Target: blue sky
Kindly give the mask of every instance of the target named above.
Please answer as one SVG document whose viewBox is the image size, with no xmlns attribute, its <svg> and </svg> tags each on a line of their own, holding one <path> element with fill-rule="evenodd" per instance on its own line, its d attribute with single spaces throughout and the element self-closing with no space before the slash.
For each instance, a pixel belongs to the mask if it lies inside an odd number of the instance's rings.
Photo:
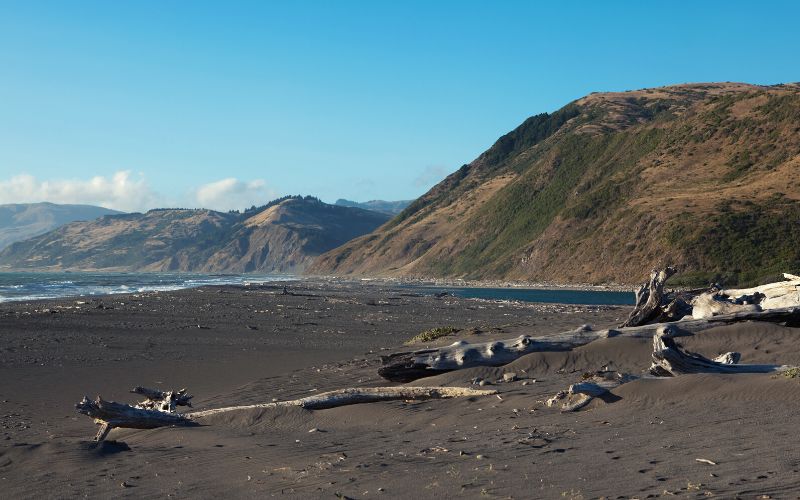
<svg viewBox="0 0 800 500">
<path fill-rule="evenodd" d="M 701 81 L 742 81 L 766 85 L 800 80 L 799 2 L 688 2 L 336 1 L 313 2 L 225 1 L 0 1 L 0 203 L 31 201 L 86 202 L 132 211 L 166 205 L 238 208 L 286 194 L 314 194 L 329 202 L 341 197 L 358 200 L 416 198 L 451 171 L 472 159 L 531 114 L 555 110 L 584 94 Z"/>
</svg>

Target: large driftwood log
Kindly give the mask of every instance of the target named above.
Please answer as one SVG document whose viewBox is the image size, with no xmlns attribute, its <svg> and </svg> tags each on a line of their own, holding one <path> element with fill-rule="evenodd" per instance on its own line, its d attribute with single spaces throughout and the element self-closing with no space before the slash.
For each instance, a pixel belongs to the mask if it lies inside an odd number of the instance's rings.
<svg viewBox="0 0 800 500">
<path fill-rule="evenodd" d="M 310 410 L 318 410 L 363 403 L 397 400 L 421 400 L 463 397 L 475 397 L 496 394 L 496 391 L 454 387 L 375 387 L 371 388 L 350 388 L 327 392 L 294 400 L 250 405 L 235 406 L 180 414 L 173 411 L 166 411 L 106 401 L 99 397 L 93 401 L 86 397 L 76 405 L 77 411 L 92 418 L 101 426 L 94 440 L 102 442 L 113 428 L 149 429 L 172 426 L 189 426 L 198 424 L 197 420 L 216 414 L 249 409 L 291 407 L 299 407 Z M 155 398 L 155 406 L 160 409 L 165 403 L 157 398 L 161 397 L 187 404 L 190 397 L 176 398 L 174 394 L 185 394 L 185 390 L 164 392 L 137 387 L 133 392 Z"/>
<path fill-rule="evenodd" d="M 747 289 L 713 289 L 698 295 L 692 302 L 692 317 L 697 318 L 703 318 L 740 311 L 757 311 L 800 306 L 800 277 L 784 272 L 783 277 L 788 281 L 771 283 Z"/>
<path fill-rule="evenodd" d="M 497 391 L 455 387 L 374 387 L 372 388 L 350 388 L 327 392 L 295 400 L 229 407 L 193 412 L 186 416 L 192 420 L 227 412 L 252 409 L 265 409 L 285 407 L 299 407 L 310 410 L 318 410 L 356 404 L 396 400 L 422 400 L 461 397 L 475 397 L 496 394 Z"/>
<path fill-rule="evenodd" d="M 379 375 L 388 380 L 404 383 L 450 371 L 478 366 L 502 366 L 532 352 L 565 351 L 587 344 L 598 339 L 620 336 L 639 338 L 649 338 L 661 328 L 668 327 L 672 336 L 689 335 L 714 327 L 744 321 L 756 321 L 782 323 L 792 326 L 800 326 L 800 307 L 761 311 L 744 311 L 701 319 L 688 319 L 671 323 L 649 324 L 633 327 L 593 331 L 587 327 L 544 337 L 521 336 L 510 340 L 473 344 L 459 341 L 444 347 L 397 353 L 382 357 L 383 365 L 378 371 Z"/>
<path fill-rule="evenodd" d="M 793 368 L 785 365 L 757 364 L 736 364 L 740 357 L 739 353 L 726 353 L 712 360 L 697 354 L 685 351 L 677 343 L 669 332 L 662 332 L 653 335 L 653 351 L 652 355 L 653 363 L 650 369 L 650 373 L 657 376 L 675 376 L 684 374 L 703 373 L 760 373 L 781 372 Z"/>
<path fill-rule="evenodd" d="M 648 282 L 641 285 L 635 293 L 636 300 L 634 309 L 622 326 L 625 327 L 676 321 L 688 316 L 698 319 L 738 312 L 759 311 L 781 308 L 800 306 L 800 277 L 786 273 L 782 274 L 787 281 L 766 284 L 746 289 L 723 289 L 714 284 L 710 288 L 664 292 L 664 284 L 676 271 L 673 267 L 668 267 L 660 270 L 656 269 L 652 271 Z"/>
</svg>

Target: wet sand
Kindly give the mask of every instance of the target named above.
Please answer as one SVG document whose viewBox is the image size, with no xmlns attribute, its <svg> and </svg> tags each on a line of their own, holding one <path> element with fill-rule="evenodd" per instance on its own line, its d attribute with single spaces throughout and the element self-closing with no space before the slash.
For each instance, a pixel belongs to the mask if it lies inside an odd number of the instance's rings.
<svg viewBox="0 0 800 500">
<path fill-rule="evenodd" d="M 96 430 L 90 419 L 75 412 L 72 406 L 85 394 L 126 402 L 137 400 L 125 391 L 136 385 L 170 388 L 188 387 L 198 409 L 290 399 L 341 387 L 390 385 L 376 376 L 380 354 L 406 348 L 403 343 L 426 328 L 451 325 L 462 330 L 439 344 L 463 338 L 473 342 L 565 331 L 588 322 L 598 328 L 620 323 L 628 308 L 515 303 L 423 296 L 383 283 L 308 282 L 289 284 L 290 295 L 283 294 L 283 285 L 209 288 L 147 294 L 0 305 L 0 489 L 7 498 L 109 497 L 113 496 L 355 498 L 495 497 L 504 498 L 639 498 L 667 496 L 737 498 L 795 498 L 800 485 L 800 440 L 793 426 L 800 407 L 800 381 L 767 375 L 696 375 L 664 380 L 640 380 L 616 388 L 610 402 L 594 401 L 585 411 L 563 414 L 542 402 L 581 378 L 581 374 L 612 363 L 616 370 L 639 374 L 649 366 L 650 342 L 645 339 L 611 338 L 567 352 L 530 354 L 504 367 L 467 369 L 423 379 L 412 385 L 468 386 L 478 377 L 493 381 L 500 397 L 412 402 L 384 402 L 313 411 L 295 408 L 246 410 L 206 418 L 201 427 L 111 431 L 108 442 L 94 449 L 89 442 Z M 743 324 L 709 331 L 682 341 L 686 348 L 709 356 L 732 350 L 742 351 L 742 362 L 799 364 L 798 330 L 772 325 Z M 514 372 L 519 380 L 503 384 L 502 374 Z"/>
</svg>

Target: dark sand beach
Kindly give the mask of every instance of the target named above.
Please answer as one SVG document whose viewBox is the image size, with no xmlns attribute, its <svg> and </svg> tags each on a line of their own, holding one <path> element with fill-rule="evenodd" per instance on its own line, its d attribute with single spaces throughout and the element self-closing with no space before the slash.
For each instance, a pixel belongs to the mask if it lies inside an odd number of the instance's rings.
<svg viewBox="0 0 800 500">
<path fill-rule="evenodd" d="M 471 368 L 423 379 L 409 385 L 469 386 L 478 377 L 492 381 L 498 396 L 419 402 L 383 402 L 312 411 L 295 408 L 241 410 L 205 418 L 200 427 L 112 431 L 105 443 L 92 447 L 95 425 L 73 407 L 83 395 L 133 403 L 138 398 L 126 392 L 136 384 L 164 389 L 188 387 L 197 409 L 285 400 L 339 388 L 392 385 L 376 376 L 381 354 L 404 349 L 403 343 L 427 328 L 450 325 L 462 330 L 435 345 L 463 339 L 473 342 L 565 331 L 587 323 L 599 328 L 619 324 L 630 309 L 619 306 L 571 306 L 423 296 L 390 285 L 310 281 L 289 284 L 290 294 L 283 294 L 283 284 L 201 289 L 0 305 L 0 490 L 3 498 L 214 497 L 372 498 L 469 497 L 510 498 L 650 498 L 666 496 L 736 498 L 796 498 L 800 485 L 800 439 L 794 425 L 800 407 L 800 380 L 771 375 L 690 375 L 664 380 L 639 380 L 618 387 L 607 401 L 595 400 L 583 411 L 565 414 L 543 402 L 581 378 L 581 374 L 612 364 L 618 371 L 639 374 L 650 365 L 651 342 L 647 339 L 615 338 L 600 340 L 568 352 L 533 353 L 501 368 Z M 710 356 L 733 350 L 742 352 L 742 363 L 798 363 L 797 330 L 774 325 L 747 323 L 715 329 L 681 340 L 686 349 Z M 516 381 L 502 383 L 503 373 L 516 373 Z"/>
</svg>

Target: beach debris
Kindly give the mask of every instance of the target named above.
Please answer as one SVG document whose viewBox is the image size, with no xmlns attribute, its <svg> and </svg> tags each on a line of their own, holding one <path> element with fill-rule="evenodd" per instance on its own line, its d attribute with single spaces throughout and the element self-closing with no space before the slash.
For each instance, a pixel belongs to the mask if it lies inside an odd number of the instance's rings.
<svg viewBox="0 0 800 500">
<path fill-rule="evenodd" d="M 228 407 L 181 414 L 176 411 L 176 406 L 189 406 L 190 395 L 186 394 L 186 389 L 166 392 L 138 387 L 134 388 L 131 392 L 144 395 L 148 398 L 135 406 L 121 403 L 106 401 L 99 396 L 93 401 L 86 397 L 75 405 L 77 411 L 94 419 L 100 428 L 94 440 L 98 442 L 103 441 L 113 428 L 151 429 L 160 427 L 197 425 L 198 419 L 222 413 L 252 409 L 264 409 L 286 407 L 298 407 L 309 410 L 319 410 L 348 405 L 394 400 L 417 401 L 421 400 L 494 395 L 498 391 L 456 387 L 443 387 L 386 387 L 348 388 L 317 394 L 294 400 Z"/>
<path fill-rule="evenodd" d="M 770 283 L 746 289 L 711 289 L 698 296 L 693 303 L 692 315 L 695 319 L 743 310 L 766 310 L 800 306 L 800 276 L 787 273 L 782 273 L 785 281 Z"/>
<path fill-rule="evenodd" d="M 177 406 L 182 406 L 193 407 L 190 400 L 194 397 L 188 394 L 186 387 L 177 391 L 163 391 L 137 386 L 129 392 L 145 396 L 147 399 L 137 404 L 136 407 L 146 409 L 156 409 L 173 413 L 175 412 Z"/>
<path fill-rule="evenodd" d="M 678 271 L 676 268 L 669 266 L 663 269 L 652 269 L 649 280 L 638 288 L 635 293 L 635 305 L 634 309 L 626 320 L 621 326 L 626 327 L 640 326 L 646 324 L 654 322 L 663 322 L 667 311 L 676 299 L 665 304 L 667 298 L 664 294 L 664 286 L 667 280 Z M 670 318 L 665 321 L 672 321 L 678 318 Z"/>
<path fill-rule="evenodd" d="M 149 429 L 168 426 L 190 425 L 194 423 L 181 414 L 166 412 L 159 410 L 154 410 L 143 409 L 128 405 L 104 400 L 99 395 L 94 401 L 85 396 L 76 406 L 77 411 L 94 419 L 100 427 L 94 439 L 97 443 L 103 441 L 113 428 Z"/>
<path fill-rule="evenodd" d="M 104 400 L 99 396 L 93 401 L 85 396 L 76 406 L 77 411 L 94 419 L 100 427 L 94 439 L 97 442 L 103 441 L 112 429 L 118 427 L 145 429 L 177 425 L 191 425 L 190 421 L 176 411 L 177 406 L 191 406 L 190 400 L 194 397 L 187 393 L 185 388 L 178 391 L 163 391 L 137 386 L 129 392 L 145 396 L 145 400 L 134 406 Z"/>
<path fill-rule="evenodd" d="M 568 351 L 599 339 L 615 337 L 649 338 L 663 329 L 669 329 L 671 337 L 688 336 L 714 327 L 746 321 L 783 323 L 789 326 L 800 325 L 800 306 L 762 310 L 744 310 L 698 319 L 684 319 L 674 322 L 649 324 L 596 331 L 584 327 L 548 336 L 534 337 L 523 335 L 512 339 L 479 343 L 471 343 L 461 340 L 444 347 L 394 353 L 382 356 L 382 366 L 377 370 L 380 376 L 390 381 L 404 383 L 450 371 L 479 366 L 503 366 L 525 355 L 535 352 Z"/>
<path fill-rule="evenodd" d="M 384 387 L 350 388 L 331 391 L 295 400 L 251 405 L 237 406 L 189 413 L 188 417 L 194 419 L 231 411 L 260 408 L 271 408 L 297 406 L 309 410 L 317 410 L 349 405 L 383 401 L 400 400 L 412 401 L 417 400 L 438 399 L 460 397 L 473 397 L 489 395 L 494 395 L 498 391 L 455 387 Z"/>
<path fill-rule="evenodd" d="M 755 364 L 737 364 L 740 357 L 739 353 L 726 353 L 712 360 L 697 354 L 684 351 L 674 339 L 669 330 L 663 329 L 653 335 L 653 349 L 652 358 L 653 362 L 649 370 L 652 375 L 666 377 L 697 373 L 760 373 L 783 372 L 791 370 L 795 367 L 785 365 Z"/>
<path fill-rule="evenodd" d="M 664 286 L 667 280 L 678 271 L 672 267 L 652 270 L 648 282 L 642 284 L 636 292 L 635 307 L 622 326 L 627 327 L 676 321 L 688 316 L 696 320 L 722 315 L 728 315 L 743 312 L 755 312 L 795 307 L 800 307 L 800 276 L 787 273 L 783 274 L 785 281 L 770 283 L 746 289 L 724 289 L 715 284 L 703 289 L 664 292 Z"/>
<path fill-rule="evenodd" d="M 571 385 L 567 391 L 560 391 L 544 403 L 550 408 L 561 403 L 561 412 L 568 412 L 577 411 L 583 408 L 595 398 L 610 400 L 615 398 L 610 392 L 610 390 L 623 384 L 637 379 L 639 377 L 608 370 L 601 370 L 591 373 L 585 373 L 581 382 Z"/>
<path fill-rule="evenodd" d="M 696 458 L 695 461 L 702 463 L 704 463 L 710 465 L 717 465 L 717 463 L 712 461 L 708 459 L 702 458 Z"/>
</svg>

